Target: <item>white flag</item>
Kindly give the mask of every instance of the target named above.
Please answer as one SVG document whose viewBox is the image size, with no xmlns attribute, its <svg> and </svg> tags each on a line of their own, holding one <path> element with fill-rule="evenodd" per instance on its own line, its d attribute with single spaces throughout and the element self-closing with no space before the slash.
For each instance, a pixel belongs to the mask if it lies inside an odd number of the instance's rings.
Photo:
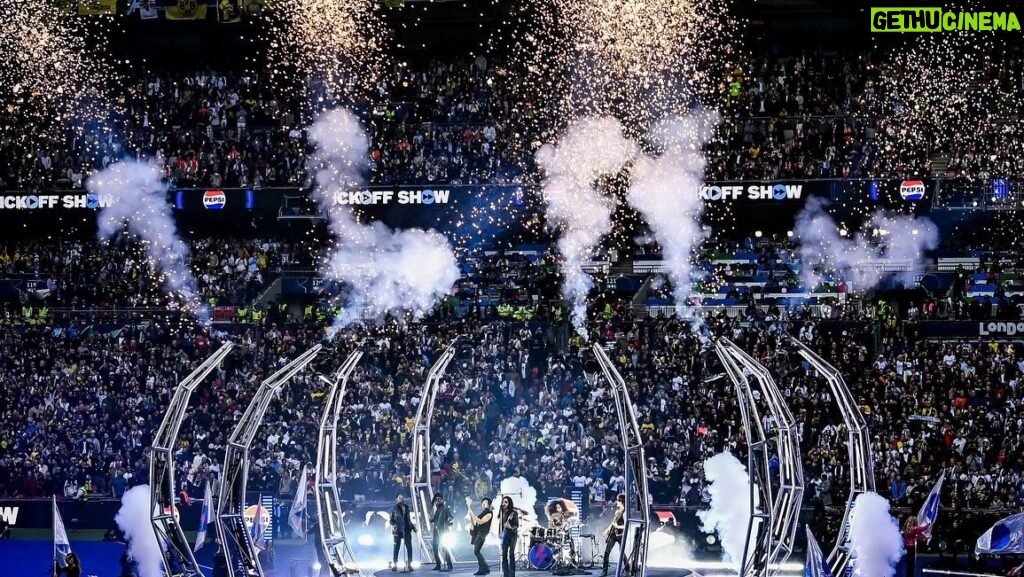
<svg viewBox="0 0 1024 577">
<path fill-rule="evenodd" d="M 291 508 L 289 513 L 288 522 L 295 534 L 305 538 L 305 533 L 300 515 L 304 515 L 307 507 L 307 496 L 306 492 L 307 478 L 307 471 L 305 466 L 302 471 Z"/>
<path fill-rule="evenodd" d="M 69 540 L 57 506 L 56 497 L 52 496 L 53 514 L 54 549 L 57 562 L 61 568 L 66 567 L 66 556 L 71 553 L 71 549 Z"/>
<path fill-rule="evenodd" d="M 915 531 L 919 531 L 921 536 L 930 542 L 934 525 L 938 517 L 940 506 L 940 500 L 941 490 L 945 474 L 944 470 L 919 510 Z"/>
<path fill-rule="evenodd" d="M 194 552 L 198 552 L 202 548 L 205 543 L 208 523 L 212 515 L 212 494 L 209 480 L 206 481 L 203 503 L 199 527 L 194 548 Z"/>
</svg>

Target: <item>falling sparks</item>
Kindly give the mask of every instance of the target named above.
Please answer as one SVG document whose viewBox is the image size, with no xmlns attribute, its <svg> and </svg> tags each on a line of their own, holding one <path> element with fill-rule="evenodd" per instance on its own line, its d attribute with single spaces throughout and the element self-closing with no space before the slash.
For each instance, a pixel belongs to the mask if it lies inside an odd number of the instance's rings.
<svg viewBox="0 0 1024 577">
<path fill-rule="evenodd" d="M 388 63 L 383 44 L 386 32 L 379 15 L 380 3 L 369 0 L 356 0 L 340 2 L 328 0 L 314 0 L 298 2 L 273 2 L 264 12 L 265 24 L 264 33 L 267 37 L 269 71 L 279 89 L 307 100 L 314 113 L 319 112 L 366 97 L 376 90 Z M 384 96 L 378 92 L 375 97 Z"/>
<path fill-rule="evenodd" d="M 728 7 L 705 0 L 598 0 L 594 2 L 577 2 L 570 0 L 530 0 L 523 3 L 507 31 L 508 39 L 496 38 L 494 43 L 509 45 L 514 56 L 507 74 L 516 79 L 517 103 L 513 116 L 525 118 L 527 125 L 523 130 L 524 147 L 551 140 L 573 119 L 588 116 L 614 116 L 622 121 L 631 136 L 639 137 L 654 124 L 672 116 L 680 116 L 697 102 L 716 110 L 737 49 L 731 43 L 738 24 L 728 14 Z"/>
<path fill-rule="evenodd" d="M 1020 169 L 1024 152 L 1019 119 L 1024 109 L 1019 73 L 1019 63 L 1022 55 L 1020 43 L 1004 41 L 1006 34 L 989 34 L 967 31 L 947 31 L 940 34 L 912 34 L 903 43 L 884 47 L 878 66 L 873 68 L 860 105 L 863 115 L 877 120 L 877 144 L 872 153 L 871 174 L 900 174 L 917 171 L 934 160 L 949 164 L 947 175 L 982 179 L 1013 174 Z M 977 10 L 975 3 L 969 2 L 949 9 L 968 12 Z"/>
<path fill-rule="evenodd" d="M 88 151 L 92 140 L 97 140 L 110 129 L 106 122 L 116 111 L 116 102 L 109 95 L 120 79 L 113 63 L 107 60 L 103 32 L 113 25 L 113 20 L 103 17 L 81 17 L 74 10 L 74 3 L 56 3 L 45 0 L 0 0 L 0 35 L 4 39 L 0 46 L 0 100 L 6 104 L 0 115 L 6 115 L 5 123 L 32 124 L 31 138 L 39 143 L 49 140 L 60 146 L 69 130 L 74 137 L 85 137 L 79 151 Z"/>
</svg>

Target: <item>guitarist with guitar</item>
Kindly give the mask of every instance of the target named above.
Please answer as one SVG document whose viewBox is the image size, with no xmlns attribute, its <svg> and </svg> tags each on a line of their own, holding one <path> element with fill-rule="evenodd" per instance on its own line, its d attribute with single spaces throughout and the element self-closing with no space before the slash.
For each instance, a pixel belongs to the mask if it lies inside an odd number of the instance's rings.
<svg viewBox="0 0 1024 577">
<path fill-rule="evenodd" d="M 481 499 L 481 510 L 479 514 L 474 514 L 472 510 L 472 499 L 466 496 L 466 503 L 468 510 L 467 516 L 470 522 L 470 531 L 471 541 L 479 567 L 478 571 L 473 575 L 478 576 L 482 576 L 490 573 L 488 565 L 481 552 L 483 546 L 487 535 L 489 534 L 493 516 L 490 499 L 485 497 Z"/>
<path fill-rule="evenodd" d="M 616 498 L 615 503 L 615 511 L 612 522 L 604 532 L 606 542 L 603 560 L 603 568 L 601 577 L 607 577 L 608 573 L 609 561 L 610 555 L 612 551 L 621 541 L 625 525 L 625 494 L 619 493 Z"/>
</svg>

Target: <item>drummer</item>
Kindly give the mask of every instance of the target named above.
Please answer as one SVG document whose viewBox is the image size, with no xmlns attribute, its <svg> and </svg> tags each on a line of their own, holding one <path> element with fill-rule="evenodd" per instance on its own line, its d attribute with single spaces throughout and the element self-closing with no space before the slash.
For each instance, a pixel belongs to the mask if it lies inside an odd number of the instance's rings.
<svg viewBox="0 0 1024 577">
<path fill-rule="evenodd" d="M 562 532 L 569 528 L 569 522 L 576 514 L 567 510 L 563 502 L 560 500 L 553 503 L 553 507 L 549 514 L 549 529 L 555 532 Z"/>
</svg>

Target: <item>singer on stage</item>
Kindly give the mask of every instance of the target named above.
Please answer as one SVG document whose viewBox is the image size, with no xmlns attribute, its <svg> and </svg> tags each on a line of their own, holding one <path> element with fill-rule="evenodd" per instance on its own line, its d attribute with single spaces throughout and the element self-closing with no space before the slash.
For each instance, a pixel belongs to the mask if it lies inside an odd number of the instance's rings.
<svg viewBox="0 0 1024 577">
<path fill-rule="evenodd" d="M 470 533 L 475 555 L 480 569 L 473 575 L 480 576 L 489 574 L 489 568 L 481 552 L 482 547 L 489 532 L 493 516 L 491 508 L 491 500 L 488 498 L 481 499 L 481 512 L 477 515 L 472 512 L 472 498 L 466 497 L 466 504 L 469 509 L 468 516 L 471 523 L 471 528 Z"/>
<path fill-rule="evenodd" d="M 404 572 L 410 572 L 412 560 L 412 533 L 416 531 L 416 527 L 412 520 L 409 508 L 406 503 L 403 495 L 398 495 L 390 517 L 394 540 L 393 558 L 392 571 L 399 571 L 398 557 L 403 541 L 405 546 L 406 554 L 406 561 Z"/>
<path fill-rule="evenodd" d="M 604 532 L 604 536 L 606 541 L 603 562 L 603 568 L 601 577 L 606 577 L 608 573 L 610 555 L 612 551 L 621 541 L 625 525 L 625 520 L 624 516 L 625 508 L 625 495 L 621 493 L 616 497 L 615 504 L 615 512 L 612 522 Z"/>
<path fill-rule="evenodd" d="M 501 525 L 501 565 L 502 577 L 515 577 L 515 550 L 518 538 L 519 515 L 510 497 L 506 495 L 502 498 L 499 510 L 499 517 Z"/>
<path fill-rule="evenodd" d="M 452 555 L 448 548 L 443 541 L 445 536 L 449 531 L 454 520 L 451 510 L 445 502 L 441 493 L 436 493 L 433 498 L 434 509 L 431 517 L 432 531 L 432 545 L 435 562 L 434 571 L 452 571 Z"/>
</svg>

